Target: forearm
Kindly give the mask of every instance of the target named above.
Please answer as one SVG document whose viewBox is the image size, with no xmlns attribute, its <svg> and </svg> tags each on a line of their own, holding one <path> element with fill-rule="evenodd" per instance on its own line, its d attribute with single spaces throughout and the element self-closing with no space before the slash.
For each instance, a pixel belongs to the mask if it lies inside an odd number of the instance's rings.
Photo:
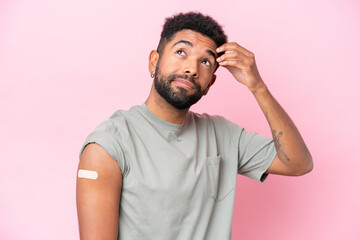
<svg viewBox="0 0 360 240">
<path fill-rule="evenodd" d="M 313 167 L 312 157 L 306 145 L 294 123 L 288 115 L 272 95 L 271 95 L 271 94 L 265 84 L 255 90 L 251 90 L 266 118 L 270 126 L 276 149 L 279 160 L 289 169 L 288 172 L 289 175 L 302 175 L 311 171 Z"/>
<path fill-rule="evenodd" d="M 223 55 L 217 58 L 220 65 L 228 69 L 237 81 L 245 85 L 254 95 L 258 103 L 266 117 L 272 132 L 277 152 L 277 156 L 266 173 L 272 173 L 286 175 L 301 175 L 311 171 L 313 165 L 311 156 L 300 134 L 295 125 L 283 109 L 270 93 L 261 78 L 256 65 L 254 54 L 236 43 L 232 43 L 225 43 L 216 50 L 218 53 L 225 52 Z"/>
</svg>

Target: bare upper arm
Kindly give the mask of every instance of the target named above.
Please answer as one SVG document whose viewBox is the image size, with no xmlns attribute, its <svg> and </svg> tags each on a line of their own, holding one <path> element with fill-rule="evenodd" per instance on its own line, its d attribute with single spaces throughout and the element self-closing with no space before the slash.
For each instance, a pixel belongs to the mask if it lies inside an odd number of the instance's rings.
<svg viewBox="0 0 360 240">
<path fill-rule="evenodd" d="M 304 174 L 308 172 L 305 171 L 302 171 L 301 165 L 300 167 L 294 166 L 290 164 L 286 164 L 286 162 L 284 162 L 288 160 L 281 160 L 277 154 L 275 158 L 270 166 L 265 173 L 270 174 L 274 174 L 290 176 L 299 176 Z"/>
<path fill-rule="evenodd" d="M 299 175 L 295 173 L 293 168 L 289 167 L 290 166 L 282 162 L 286 160 L 281 160 L 277 154 L 275 158 L 270 166 L 266 172 L 266 173 L 271 174 L 283 175 L 290 176 L 296 176 Z"/>
<path fill-rule="evenodd" d="M 116 239 L 118 232 L 119 207 L 122 183 L 122 174 L 118 163 L 98 144 L 93 143 L 86 146 L 81 156 L 79 164 L 79 169 L 83 169 L 87 170 L 96 171 L 98 175 L 98 179 L 77 178 L 76 193 L 77 210 L 79 223 L 80 237 L 82 240 L 95 239 Z"/>
</svg>

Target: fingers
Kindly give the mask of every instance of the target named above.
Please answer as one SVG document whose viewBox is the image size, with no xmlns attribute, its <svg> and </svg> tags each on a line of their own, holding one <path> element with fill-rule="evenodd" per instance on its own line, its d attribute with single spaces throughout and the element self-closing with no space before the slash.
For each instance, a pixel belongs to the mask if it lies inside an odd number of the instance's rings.
<svg viewBox="0 0 360 240">
<path fill-rule="evenodd" d="M 230 51 L 235 51 L 240 52 L 245 55 L 249 57 L 254 57 L 254 54 L 246 49 L 235 42 L 230 42 L 222 45 L 218 48 L 217 47 L 216 52 L 221 53 L 219 52 Z"/>
<path fill-rule="evenodd" d="M 245 85 L 250 89 L 253 89 L 261 83 L 264 84 L 261 78 L 256 65 L 255 60 L 254 54 L 233 41 L 229 43 L 225 43 L 215 50 L 218 53 L 224 53 L 216 59 L 220 66 L 225 67 L 234 77 L 237 81 Z"/>
<path fill-rule="evenodd" d="M 218 63 L 223 66 L 228 65 L 235 66 L 237 65 L 239 67 L 248 65 L 251 66 L 253 65 L 255 61 L 254 58 L 254 54 L 234 42 L 230 43 L 226 43 L 219 47 L 216 51 L 219 52 L 225 52 L 223 55 L 217 58 Z M 245 63 L 243 64 L 239 64 L 240 62 Z"/>
<path fill-rule="evenodd" d="M 227 52 L 221 56 L 217 58 L 217 61 L 220 63 L 224 61 L 231 60 L 235 60 L 239 61 L 246 62 L 249 60 L 249 57 L 246 55 L 240 52 L 236 51 L 229 51 Z"/>
<path fill-rule="evenodd" d="M 241 69 L 246 72 L 251 69 L 249 65 L 242 62 L 238 60 L 227 60 L 222 62 L 221 62 L 218 64 L 224 67 L 232 66 Z"/>
</svg>

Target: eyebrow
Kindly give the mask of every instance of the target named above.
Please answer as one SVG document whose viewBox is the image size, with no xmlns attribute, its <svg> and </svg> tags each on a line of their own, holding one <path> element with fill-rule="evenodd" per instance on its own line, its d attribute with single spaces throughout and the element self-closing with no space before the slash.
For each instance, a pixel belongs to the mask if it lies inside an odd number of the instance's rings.
<svg viewBox="0 0 360 240">
<path fill-rule="evenodd" d="M 193 45 L 190 41 L 184 40 L 179 40 L 179 41 L 175 43 L 172 47 L 172 48 L 178 44 L 181 44 L 182 43 L 189 46 L 193 47 Z M 214 59 L 216 63 L 216 56 L 214 52 L 210 50 L 206 50 L 206 52 L 214 58 Z"/>
<path fill-rule="evenodd" d="M 172 47 L 173 47 L 178 44 L 183 43 L 192 47 L 193 47 L 193 44 L 189 41 L 183 40 L 179 40 L 179 41 L 175 43 Z"/>
<path fill-rule="evenodd" d="M 213 56 L 213 57 L 216 63 L 216 56 L 214 52 L 210 50 L 207 50 L 207 53 L 212 56 Z"/>
</svg>

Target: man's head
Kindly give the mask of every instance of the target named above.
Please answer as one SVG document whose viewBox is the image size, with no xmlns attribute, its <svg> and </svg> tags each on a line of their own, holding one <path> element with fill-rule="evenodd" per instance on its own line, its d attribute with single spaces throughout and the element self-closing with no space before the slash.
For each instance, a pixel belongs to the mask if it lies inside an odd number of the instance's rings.
<svg viewBox="0 0 360 240">
<path fill-rule="evenodd" d="M 171 41 L 175 34 L 178 32 L 186 29 L 195 31 L 203 35 L 208 37 L 214 41 L 217 47 L 218 47 L 227 42 L 227 37 L 224 32 L 221 26 L 214 19 L 209 16 L 206 16 L 200 13 L 192 12 L 186 13 L 181 13 L 165 19 L 165 24 L 163 25 L 163 29 L 161 33 L 161 38 L 157 48 L 157 51 L 161 56 L 163 52 L 165 45 L 170 41 Z"/>
<path fill-rule="evenodd" d="M 216 48 L 227 42 L 227 38 L 222 29 L 215 20 L 210 17 L 197 13 L 190 12 L 185 14 L 179 14 L 166 19 L 157 51 L 152 51 L 150 55 L 149 69 L 151 73 L 155 75 L 154 86 L 157 93 L 170 104 L 177 109 L 186 109 L 198 101 L 202 96 L 206 94 L 216 78 L 214 73 L 218 67 L 216 59 L 219 55 L 216 52 Z"/>
</svg>

